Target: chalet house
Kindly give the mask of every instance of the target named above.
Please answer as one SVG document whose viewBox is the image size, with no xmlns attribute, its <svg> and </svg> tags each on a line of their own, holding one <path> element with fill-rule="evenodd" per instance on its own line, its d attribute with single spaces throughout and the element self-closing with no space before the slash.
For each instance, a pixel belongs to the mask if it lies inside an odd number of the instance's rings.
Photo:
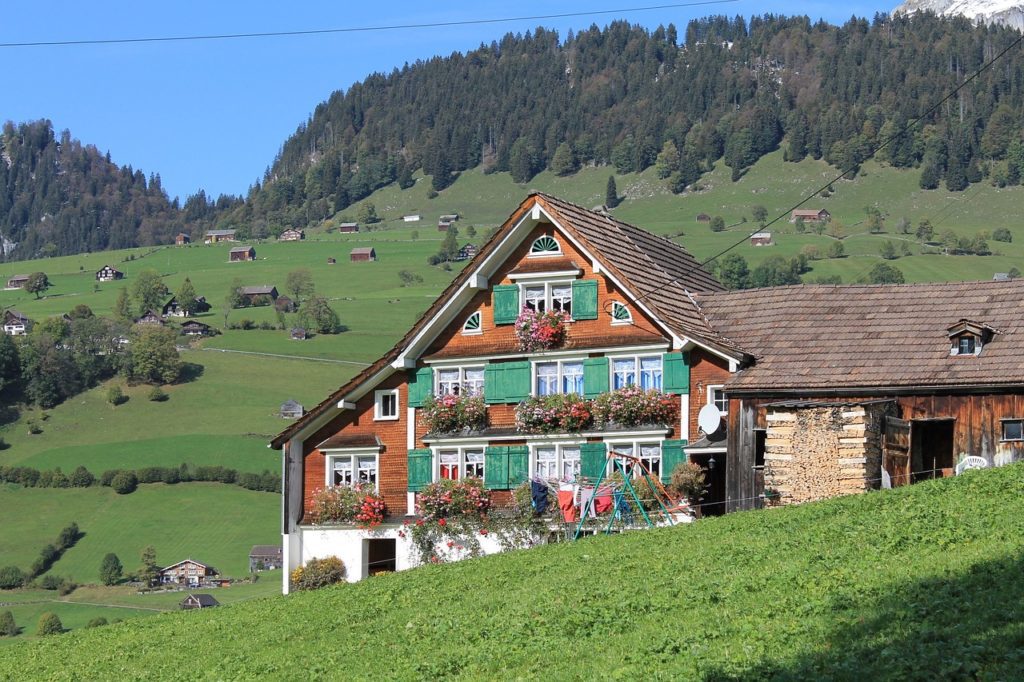
<svg viewBox="0 0 1024 682">
<path fill-rule="evenodd" d="M 375 251 L 373 247 L 360 247 L 352 249 L 350 253 L 350 262 L 369 262 L 376 261 L 377 259 Z"/>
<path fill-rule="evenodd" d="M 156 326 L 163 326 L 167 324 L 160 313 L 150 308 L 145 314 L 134 320 L 134 324 Z"/>
<path fill-rule="evenodd" d="M 20 275 L 15 275 L 8 279 L 6 285 L 6 289 L 22 289 L 29 279 L 30 275 L 24 274 L 18 274 Z"/>
<path fill-rule="evenodd" d="M 107 282 L 116 280 L 120 280 L 124 278 L 124 273 L 109 265 L 106 265 L 96 272 L 95 277 L 97 281 L 103 282 Z"/>
<path fill-rule="evenodd" d="M 180 604 L 180 608 L 183 610 L 199 609 L 219 606 L 219 602 L 211 595 L 207 594 L 189 594 Z"/>
<path fill-rule="evenodd" d="M 534 474 L 556 477 L 594 476 L 605 464 L 608 448 L 638 453 L 664 481 L 686 456 L 683 449 L 695 431 L 703 396 L 691 395 L 691 381 L 699 379 L 702 385 L 724 385 L 738 356 L 733 343 L 711 330 L 687 292 L 723 289 L 683 247 L 597 212 L 536 192 L 523 202 L 393 349 L 286 428 L 271 444 L 284 455 L 283 553 L 287 572 L 318 556 L 336 555 L 344 561 L 349 581 L 369 576 L 371 564 L 391 560 L 397 569 L 409 567 L 409 545 L 398 523 L 366 531 L 350 526 L 313 526 L 311 519 L 313 495 L 320 488 L 360 481 L 373 484 L 385 499 L 392 521 L 416 513 L 416 493 L 431 481 L 468 475 L 481 476 L 497 504 L 509 504 L 512 489 Z M 632 385 L 661 389 L 679 412 L 670 422 L 637 428 L 592 428 L 584 432 L 531 435 L 515 430 L 515 405 L 532 394 L 576 392 L 592 397 Z M 428 432 L 420 411 L 427 396 L 458 392 L 463 388 L 484 394 L 490 426 L 470 437 Z M 571 316 L 565 343 L 555 351 L 522 351 L 513 328 L 522 310 L 560 310 Z M 708 462 L 708 453 L 694 453 L 694 461 Z M 485 551 L 497 551 L 498 546 L 481 543 Z"/>
<path fill-rule="evenodd" d="M 291 228 L 282 232 L 279 237 L 279 241 L 300 241 L 305 239 L 305 235 L 304 231 L 300 229 Z"/>
<path fill-rule="evenodd" d="M 306 340 L 308 335 L 307 330 L 302 327 L 293 327 L 290 331 L 290 340 Z"/>
<path fill-rule="evenodd" d="M 750 244 L 753 246 L 769 246 L 773 244 L 771 232 L 758 232 L 751 235 L 750 240 Z"/>
<path fill-rule="evenodd" d="M 453 223 L 445 221 L 439 221 L 437 225 L 438 232 L 447 232 Z"/>
<path fill-rule="evenodd" d="M 287 419 L 294 419 L 301 418 L 305 413 L 304 406 L 291 398 L 280 405 L 280 417 Z"/>
<path fill-rule="evenodd" d="M 298 306 L 296 304 L 291 298 L 286 295 L 281 295 L 276 298 L 274 302 L 275 309 L 282 312 L 287 313 L 295 312 Z"/>
<path fill-rule="evenodd" d="M 25 335 L 32 330 L 33 321 L 23 314 L 13 308 L 4 311 L 3 324 L 3 329 L 4 333 L 10 336 L 20 336 Z"/>
<path fill-rule="evenodd" d="M 180 306 L 176 297 L 172 297 L 161 309 L 162 315 L 166 317 L 189 317 L 188 312 L 185 308 Z M 210 310 L 211 306 L 204 296 L 200 296 L 196 298 L 196 306 L 195 308 L 197 313 L 204 313 Z"/>
<path fill-rule="evenodd" d="M 455 260 L 457 261 L 461 261 L 470 259 L 476 255 L 478 249 L 475 245 L 468 243 L 460 248 Z"/>
<path fill-rule="evenodd" d="M 215 330 L 207 324 L 194 320 L 189 320 L 181 325 L 181 334 L 187 336 L 214 336 Z"/>
<path fill-rule="evenodd" d="M 257 572 L 265 570 L 271 570 L 280 569 L 283 565 L 283 552 L 280 545 L 254 545 L 249 554 L 249 562 L 250 572 Z"/>
<path fill-rule="evenodd" d="M 236 230 L 232 229 L 228 230 L 210 230 L 205 233 L 204 238 L 204 244 L 213 244 L 226 241 L 236 241 Z"/>
<path fill-rule="evenodd" d="M 251 246 L 243 246 L 230 249 L 229 254 L 229 262 L 243 262 L 256 260 L 256 250 Z"/>
<path fill-rule="evenodd" d="M 217 571 L 212 567 L 191 559 L 187 559 L 159 570 L 158 579 L 161 584 L 176 584 L 192 586 L 197 586 L 218 575 Z"/>
<path fill-rule="evenodd" d="M 328 257 L 327 260 L 327 264 L 332 265 L 336 264 L 337 262 L 336 258 L 332 257 Z"/>
<path fill-rule="evenodd" d="M 355 233 L 359 232 L 359 224 L 356 222 L 344 222 L 339 224 L 339 233 Z"/>
<path fill-rule="evenodd" d="M 188 234 L 182 233 L 178 233 L 175 238 L 175 245 L 180 246 L 190 244 L 191 238 Z"/>
<path fill-rule="evenodd" d="M 255 305 L 260 298 L 264 297 L 268 298 L 272 301 L 276 301 L 279 296 L 276 286 L 268 285 L 258 285 L 256 286 L 246 286 L 241 288 L 241 295 L 247 301 L 249 305 Z"/>
<path fill-rule="evenodd" d="M 803 219 L 804 222 L 827 222 L 831 219 L 831 215 L 826 209 L 796 209 L 792 211 L 790 222 L 794 223 L 799 219 Z"/>
</svg>

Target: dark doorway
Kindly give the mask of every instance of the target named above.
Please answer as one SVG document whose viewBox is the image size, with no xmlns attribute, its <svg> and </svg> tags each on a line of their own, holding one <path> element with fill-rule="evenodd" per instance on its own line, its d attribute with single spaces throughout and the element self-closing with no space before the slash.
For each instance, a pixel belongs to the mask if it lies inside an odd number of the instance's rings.
<svg viewBox="0 0 1024 682">
<path fill-rule="evenodd" d="M 367 544 L 367 575 L 372 576 L 380 573 L 393 572 L 396 570 L 396 562 L 397 552 L 395 539 L 370 539 L 365 541 Z"/>
<path fill-rule="evenodd" d="M 706 481 L 706 491 L 701 503 L 701 516 L 716 516 L 724 514 L 726 510 L 725 499 L 726 467 L 726 451 L 714 453 L 689 454 L 689 459 L 704 468 Z"/>
<path fill-rule="evenodd" d="M 911 458 L 911 477 L 914 482 L 953 475 L 954 459 L 954 420 L 916 420 L 912 421 Z"/>
<path fill-rule="evenodd" d="M 753 487 L 752 494 L 754 507 L 759 509 L 764 506 L 764 501 L 761 497 L 764 491 L 764 471 L 766 447 L 766 429 L 754 429 L 755 447 L 755 459 L 753 469 Z"/>
</svg>

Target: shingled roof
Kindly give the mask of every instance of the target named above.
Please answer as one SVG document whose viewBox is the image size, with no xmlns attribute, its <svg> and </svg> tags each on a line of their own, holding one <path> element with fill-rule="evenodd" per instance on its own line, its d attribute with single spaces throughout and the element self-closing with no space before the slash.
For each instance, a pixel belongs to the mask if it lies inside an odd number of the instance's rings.
<svg viewBox="0 0 1024 682">
<path fill-rule="evenodd" d="M 277 448 L 349 393 L 393 362 L 407 345 L 425 328 L 446 302 L 476 270 L 475 265 L 488 257 L 536 201 L 566 230 L 579 237 L 596 252 L 611 272 L 628 286 L 675 333 L 692 338 L 740 359 L 744 354 L 739 347 L 718 335 L 708 324 L 690 295 L 696 291 L 721 291 L 724 287 L 711 275 L 702 269 L 698 261 L 681 246 L 665 238 L 656 236 L 604 213 L 599 213 L 544 193 L 532 192 L 518 207 L 410 329 L 387 354 L 362 371 L 274 438 L 270 445 Z"/>
<path fill-rule="evenodd" d="M 893 389 L 1024 385 L 1024 280 L 896 285 L 808 285 L 700 294 L 696 297 L 710 324 L 720 333 L 737 342 L 757 357 L 754 365 L 739 372 L 727 383 L 727 390 L 745 391 L 805 393 L 876 389 L 885 392 Z M 978 356 L 950 355 L 949 327 L 964 319 L 976 321 L 997 330 Z"/>
</svg>

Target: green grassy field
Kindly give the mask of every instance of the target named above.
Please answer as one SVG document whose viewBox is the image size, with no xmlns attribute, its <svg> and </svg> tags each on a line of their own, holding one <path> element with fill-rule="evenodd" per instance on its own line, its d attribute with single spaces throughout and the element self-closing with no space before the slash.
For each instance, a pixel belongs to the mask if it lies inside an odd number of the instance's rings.
<svg viewBox="0 0 1024 682">
<path fill-rule="evenodd" d="M 788 508 L 735 514 L 686 526 L 591 539 L 447 565 L 427 567 L 316 592 L 256 600 L 199 613 L 170 614 L 0 649 L 0 670 L 16 671 L 20 679 L 111 679 L 125 674 L 149 678 L 345 677 L 351 679 L 417 679 L 456 676 L 479 679 L 606 677 L 640 679 L 1018 679 L 1024 669 L 1024 584 L 1019 579 L 1024 553 L 1024 464 L 897 489 Z"/>
<path fill-rule="evenodd" d="M 131 495 L 118 495 L 108 488 L 68 489 L 0 489 L 0 555 L 3 565 L 14 564 L 26 570 L 45 544 L 54 541 L 61 528 L 75 521 L 84 535 L 51 569 L 51 573 L 72 578 L 80 583 L 96 583 L 102 557 L 109 552 L 117 554 L 128 571 L 138 569 L 141 550 L 150 543 L 156 550 L 158 563 L 166 565 L 191 557 L 215 567 L 225 575 L 237 577 L 248 575 L 248 552 L 253 544 L 276 544 L 279 540 L 280 496 L 271 493 L 250 491 L 234 486 L 211 483 L 191 483 L 178 485 L 152 484 L 142 485 Z"/>
</svg>

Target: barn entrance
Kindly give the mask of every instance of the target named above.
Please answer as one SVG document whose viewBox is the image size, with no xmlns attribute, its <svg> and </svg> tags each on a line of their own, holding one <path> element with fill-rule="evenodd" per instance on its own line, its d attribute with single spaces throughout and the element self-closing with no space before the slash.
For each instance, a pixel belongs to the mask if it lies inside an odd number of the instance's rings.
<svg viewBox="0 0 1024 682">
<path fill-rule="evenodd" d="M 365 549 L 367 576 L 396 571 L 397 548 L 395 539 L 367 539 Z"/>
<path fill-rule="evenodd" d="M 936 420 L 913 420 L 912 425 L 911 458 L 911 478 L 912 482 L 952 476 L 954 464 L 954 419 L 938 419 Z"/>
</svg>

